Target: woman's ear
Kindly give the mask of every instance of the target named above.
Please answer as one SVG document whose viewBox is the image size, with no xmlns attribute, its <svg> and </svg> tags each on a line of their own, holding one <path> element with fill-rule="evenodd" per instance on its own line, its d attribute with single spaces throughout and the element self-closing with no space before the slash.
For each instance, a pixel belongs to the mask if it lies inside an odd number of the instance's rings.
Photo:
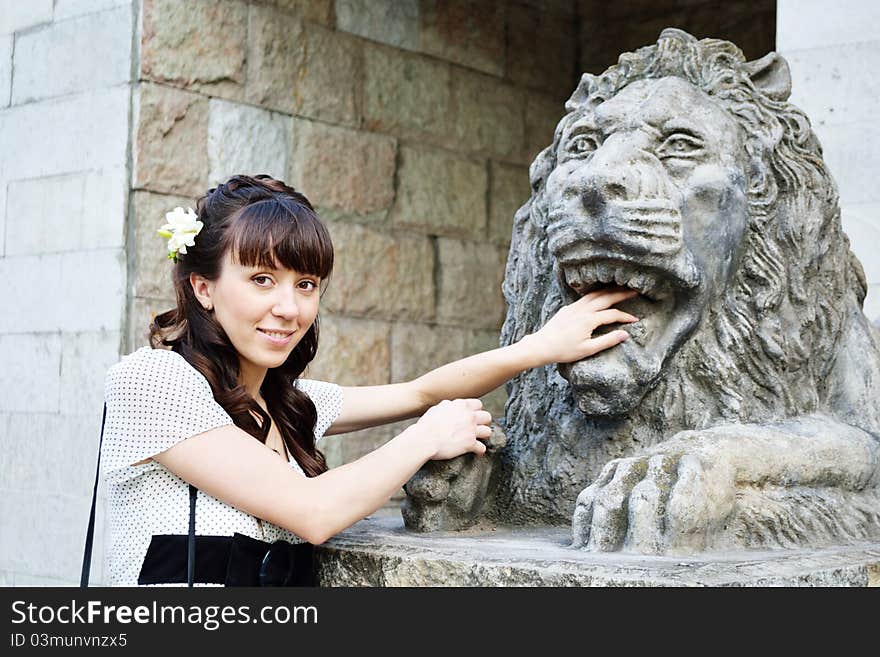
<svg viewBox="0 0 880 657">
<path fill-rule="evenodd" d="M 213 300 L 214 282 L 210 281 L 203 277 L 195 273 L 191 273 L 189 279 L 190 284 L 197 299 L 206 310 L 213 310 Z"/>
</svg>

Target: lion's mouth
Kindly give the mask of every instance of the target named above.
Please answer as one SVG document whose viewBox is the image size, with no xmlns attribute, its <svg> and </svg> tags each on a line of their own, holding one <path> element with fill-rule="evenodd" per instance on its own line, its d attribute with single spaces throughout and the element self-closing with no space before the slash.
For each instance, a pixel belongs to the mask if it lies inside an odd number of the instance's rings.
<svg viewBox="0 0 880 657">
<path fill-rule="evenodd" d="M 676 293 L 681 289 L 674 276 L 656 268 L 634 265 L 628 262 L 609 259 L 596 259 L 585 262 L 562 264 L 561 269 L 564 291 L 570 303 L 587 294 L 602 288 L 616 287 L 636 290 L 640 295 L 618 303 L 614 307 L 639 317 L 640 321 L 630 324 L 609 324 L 598 327 L 592 335 L 600 335 L 618 329 L 626 330 L 637 344 L 644 346 L 653 334 L 665 323 L 663 319 L 669 317 L 675 302 Z"/>
<path fill-rule="evenodd" d="M 595 260 L 588 263 L 564 265 L 562 269 L 566 285 L 580 297 L 602 287 L 613 286 L 626 287 L 637 291 L 649 301 L 659 301 L 667 298 L 673 294 L 673 283 L 661 275 L 658 271 L 642 267 L 635 267 L 628 263 L 609 260 Z"/>
</svg>

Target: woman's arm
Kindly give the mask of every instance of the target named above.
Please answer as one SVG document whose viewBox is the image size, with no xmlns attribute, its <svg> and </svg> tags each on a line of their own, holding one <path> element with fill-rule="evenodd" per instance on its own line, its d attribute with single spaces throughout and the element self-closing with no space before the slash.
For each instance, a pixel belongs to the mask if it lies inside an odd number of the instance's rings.
<svg viewBox="0 0 880 657">
<path fill-rule="evenodd" d="M 445 399 L 480 397 L 495 389 L 524 370 L 552 363 L 572 362 L 617 345 L 628 338 L 626 331 L 614 331 L 592 339 L 592 332 L 599 326 L 614 323 L 631 323 L 639 319 L 610 306 L 637 295 L 636 291 L 615 289 L 596 291 L 561 309 L 538 331 L 511 345 L 474 355 L 437 368 L 412 381 L 387 385 L 360 387 L 344 387 L 343 392 L 343 406 L 340 413 L 325 435 L 338 434 L 418 416 L 428 408 Z"/>
<path fill-rule="evenodd" d="M 483 453 L 486 447 L 477 439 L 489 437 L 491 417 L 482 408 L 478 399 L 448 401 L 433 408 L 417 423 L 378 449 L 355 461 L 312 478 L 303 477 L 250 435 L 234 425 L 227 425 L 186 439 L 152 458 L 173 473 L 210 495 L 245 512 L 289 530 L 313 544 L 318 544 L 378 509 L 428 460 L 452 458 L 466 452 Z"/>
</svg>

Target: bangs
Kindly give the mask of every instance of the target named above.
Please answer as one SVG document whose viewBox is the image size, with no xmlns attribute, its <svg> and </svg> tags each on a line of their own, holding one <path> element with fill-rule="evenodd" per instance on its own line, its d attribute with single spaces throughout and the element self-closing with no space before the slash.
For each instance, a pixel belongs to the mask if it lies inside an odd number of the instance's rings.
<svg viewBox="0 0 880 657">
<path fill-rule="evenodd" d="M 229 246 L 232 260 L 243 266 L 271 269 L 288 269 L 325 279 L 330 275 L 333 265 L 333 248 L 328 231 L 311 209 L 294 201 L 277 199 L 262 200 L 244 207 L 234 219 L 229 230 Z"/>
</svg>

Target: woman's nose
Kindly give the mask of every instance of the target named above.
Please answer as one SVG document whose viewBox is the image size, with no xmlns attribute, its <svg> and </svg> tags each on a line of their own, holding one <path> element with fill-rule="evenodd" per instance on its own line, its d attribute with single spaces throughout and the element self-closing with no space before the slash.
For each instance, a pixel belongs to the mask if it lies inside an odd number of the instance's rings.
<svg viewBox="0 0 880 657">
<path fill-rule="evenodd" d="M 291 292 L 284 294 L 277 302 L 273 309 L 273 313 L 280 317 L 291 319 L 297 317 L 299 313 L 295 293 L 291 291 Z"/>
</svg>

